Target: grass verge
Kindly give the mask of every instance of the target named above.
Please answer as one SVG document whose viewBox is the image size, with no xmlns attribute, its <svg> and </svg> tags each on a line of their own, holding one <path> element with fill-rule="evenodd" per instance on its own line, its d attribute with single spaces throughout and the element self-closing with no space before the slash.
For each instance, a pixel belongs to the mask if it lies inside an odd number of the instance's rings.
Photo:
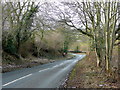
<svg viewBox="0 0 120 90">
<path fill-rule="evenodd" d="M 79 61 L 71 72 L 69 76 L 67 81 L 66 82 L 63 86 L 65 88 L 120 88 L 120 83 L 118 82 L 116 81 L 118 80 L 111 78 L 113 77 L 108 77 L 106 74 L 102 73 L 101 74 L 101 69 L 96 67 L 96 58 L 94 53 L 92 53 L 88 56 L 87 56 L 83 59 Z"/>
</svg>

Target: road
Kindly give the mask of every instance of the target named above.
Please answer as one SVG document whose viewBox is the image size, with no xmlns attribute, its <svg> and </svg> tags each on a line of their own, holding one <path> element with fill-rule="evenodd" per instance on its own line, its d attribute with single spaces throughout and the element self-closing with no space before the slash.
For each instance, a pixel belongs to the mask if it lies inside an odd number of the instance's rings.
<svg viewBox="0 0 120 90">
<path fill-rule="evenodd" d="M 55 61 L 55 62 L 42 65 L 37 66 L 30 68 L 26 68 L 10 72 L 4 73 L 2 75 L 2 80 L 3 78 L 2 84 L 2 88 L 57 88 L 64 82 L 67 75 L 73 68 L 76 63 L 84 57 L 85 57 L 85 55 L 75 54 L 74 53 L 75 57 L 69 60 L 63 60 Z"/>
</svg>

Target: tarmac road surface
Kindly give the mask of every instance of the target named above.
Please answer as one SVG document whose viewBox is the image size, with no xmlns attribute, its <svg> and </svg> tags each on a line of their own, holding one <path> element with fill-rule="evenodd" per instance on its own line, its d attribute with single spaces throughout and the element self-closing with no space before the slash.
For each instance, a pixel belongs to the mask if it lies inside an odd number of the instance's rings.
<svg viewBox="0 0 120 90">
<path fill-rule="evenodd" d="M 31 68 L 26 68 L 10 72 L 4 73 L 2 75 L 2 88 L 57 88 L 64 82 L 67 75 L 72 70 L 76 63 L 84 57 L 85 57 L 85 55 L 75 54 L 74 53 L 75 57 L 74 58 L 67 60 L 59 60 L 52 63 L 45 64 L 43 65 L 35 66 Z"/>
</svg>

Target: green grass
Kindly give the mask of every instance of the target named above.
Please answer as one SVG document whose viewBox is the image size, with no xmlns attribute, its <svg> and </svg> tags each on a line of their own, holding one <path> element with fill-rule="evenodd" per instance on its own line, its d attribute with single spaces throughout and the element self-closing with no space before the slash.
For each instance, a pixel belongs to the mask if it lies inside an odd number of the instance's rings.
<svg viewBox="0 0 120 90">
<path fill-rule="evenodd" d="M 71 80 L 75 77 L 76 73 L 76 69 L 73 69 L 69 78 Z"/>
<path fill-rule="evenodd" d="M 81 60 L 75 65 L 75 66 L 71 72 L 69 78 L 71 80 L 73 80 L 76 75 L 77 70 L 76 72 L 77 68 L 81 68 L 84 67 L 84 64 L 81 63 L 79 66 L 79 62 L 81 62 Z M 84 60 L 86 58 L 85 56 L 82 60 Z"/>
</svg>

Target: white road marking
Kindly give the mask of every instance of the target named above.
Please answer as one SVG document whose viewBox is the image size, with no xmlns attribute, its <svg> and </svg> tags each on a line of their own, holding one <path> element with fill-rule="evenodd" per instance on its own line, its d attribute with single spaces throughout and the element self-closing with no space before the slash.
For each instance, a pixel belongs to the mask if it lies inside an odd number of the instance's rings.
<svg viewBox="0 0 120 90">
<path fill-rule="evenodd" d="M 3 87 L 13 83 L 20 80 L 30 76 L 33 74 L 29 74 L 27 75 L 22 77 L 14 80 L 3 85 L 2 84 Z M 61 66 L 66 63 L 73 61 L 74 60 L 70 60 L 66 61 L 58 65 L 56 65 L 51 68 L 44 69 L 39 71 L 40 72 L 51 69 L 57 67 Z M 75 60 L 72 64 L 77 62 L 78 61 L 80 60 Z M 65 69 L 67 69 L 71 64 L 70 65 L 64 68 Z M 78 58 L 82 59 L 80 57 L 75 59 L 80 59 Z M 82 58 L 85 57 L 84 55 Z M 0 66 L 0 68 L 1 68 L 1 67 Z"/>
<path fill-rule="evenodd" d="M 62 65 L 66 63 L 64 62 L 60 64 L 58 65 Z"/>
<path fill-rule="evenodd" d="M 14 80 L 3 85 L 2 84 L 3 87 L 13 83 L 20 80 L 30 76 L 33 74 L 29 74 L 27 75 L 22 77 Z"/>
<path fill-rule="evenodd" d="M 63 65 L 64 64 L 66 63 L 62 63 L 58 65 L 56 65 L 51 68 L 44 69 L 39 71 L 40 72 L 47 70 L 58 67 Z"/>
<path fill-rule="evenodd" d="M 55 68 L 59 66 L 60 65 L 56 65 L 51 68 Z"/>
<path fill-rule="evenodd" d="M 55 68 L 60 66 L 64 64 L 65 63 L 61 63 L 61 64 L 53 66 L 52 68 Z"/>
<path fill-rule="evenodd" d="M 47 69 L 40 70 L 39 72 L 41 72 L 49 69 L 51 68 L 47 68 Z"/>
<path fill-rule="evenodd" d="M 66 61 L 58 65 L 53 66 L 52 68 L 55 68 L 61 66 L 66 63 L 68 62 Z"/>
</svg>

